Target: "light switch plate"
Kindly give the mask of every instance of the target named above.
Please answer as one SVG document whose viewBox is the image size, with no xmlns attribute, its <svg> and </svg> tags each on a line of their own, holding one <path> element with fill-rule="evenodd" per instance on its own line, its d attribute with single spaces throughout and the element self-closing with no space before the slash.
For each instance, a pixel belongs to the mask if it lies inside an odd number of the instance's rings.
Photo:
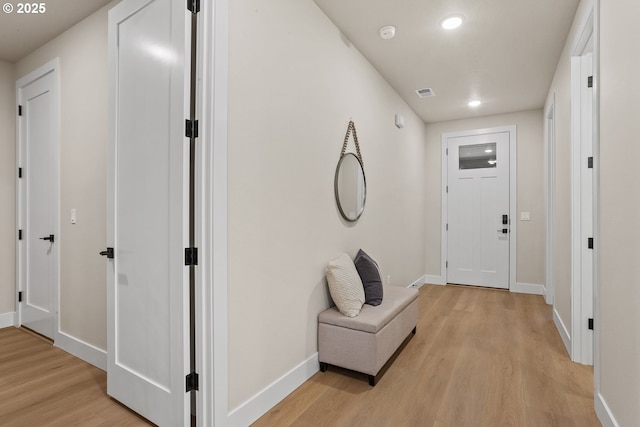
<svg viewBox="0 0 640 427">
<path fill-rule="evenodd" d="M 523 221 L 530 221 L 531 219 L 530 212 L 521 212 L 520 215 L 520 220 Z"/>
<path fill-rule="evenodd" d="M 72 224 L 76 224 L 77 220 L 76 219 L 76 210 L 77 209 L 73 208 L 70 213 L 71 219 L 70 217 L 71 223 Z"/>
</svg>

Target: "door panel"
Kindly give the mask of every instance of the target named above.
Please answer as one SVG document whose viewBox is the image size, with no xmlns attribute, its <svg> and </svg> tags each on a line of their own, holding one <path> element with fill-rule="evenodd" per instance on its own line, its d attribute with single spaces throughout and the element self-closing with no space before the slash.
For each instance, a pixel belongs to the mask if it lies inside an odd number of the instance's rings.
<svg viewBox="0 0 640 427">
<path fill-rule="evenodd" d="M 111 140 L 109 168 L 109 246 L 114 248 L 115 256 L 108 270 L 108 394 L 159 425 L 186 425 L 188 418 L 185 378 L 188 372 L 188 270 L 184 263 L 184 249 L 187 245 L 188 152 L 189 144 L 184 135 L 184 121 L 188 114 L 187 106 L 188 60 L 185 44 L 189 33 L 188 16 L 184 2 L 172 0 L 129 0 L 120 4 L 110 11 L 109 22 L 111 97 Z"/>
<path fill-rule="evenodd" d="M 23 243 L 21 254 L 23 299 L 20 309 L 21 324 L 49 338 L 54 339 L 56 308 L 57 267 L 57 249 L 58 243 L 55 238 L 57 234 L 57 192 L 56 188 L 57 176 L 54 128 L 54 122 L 57 108 L 54 73 L 51 71 L 24 85 L 18 82 L 18 102 L 23 108 L 19 123 L 21 159 L 20 165 L 23 169 L 23 177 L 20 181 L 22 202 L 20 227 L 23 231 Z M 54 242 L 40 239 L 54 233 Z"/>
<path fill-rule="evenodd" d="M 488 134 L 458 137 L 449 137 L 448 142 L 448 227 L 447 282 L 452 283 L 502 288 L 508 288 L 509 280 L 509 225 L 502 225 L 502 215 L 509 213 L 509 136 L 508 131 Z M 502 232 L 503 228 L 507 228 L 507 233 Z"/>
<path fill-rule="evenodd" d="M 580 275 L 581 283 L 581 307 L 580 324 L 582 328 L 588 325 L 588 319 L 593 318 L 593 249 L 589 249 L 585 242 L 594 235 L 593 218 L 593 168 L 588 167 L 588 158 L 593 156 L 593 134 L 592 126 L 593 104 L 593 89 L 584 84 L 593 73 L 593 54 L 589 53 L 580 57 L 581 67 L 581 98 L 580 102 L 581 116 L 580 145 L 580 217 L 581 243 L 580 247 L 581 267 Z M 582 363 L 593 365 L 593 330 L 583 329 L 581 347 Z"/>
</svg>

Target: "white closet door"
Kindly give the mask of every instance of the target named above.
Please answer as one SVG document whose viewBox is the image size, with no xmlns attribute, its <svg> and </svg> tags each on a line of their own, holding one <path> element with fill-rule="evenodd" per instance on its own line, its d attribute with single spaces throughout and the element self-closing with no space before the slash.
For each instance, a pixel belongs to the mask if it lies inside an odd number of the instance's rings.
<svg viewBox="0 0 640 427">
<path fill-rule="evenodd" d="M 185 120 L 188 116 L 189 52 L 184 48 L 190 44 L 190 15 L 183 0 L 125 0 L 109 12 L 110 117 L 108 246 L 114 248 L 114 257 L 108 264 L 108 394 L 155 423 L 164 426 L 187 425 L 189 420 L 189 395 L 185 389 L 185 377 L 189 371 L 189 342 L 188 269 L 184 261 L 184 250 L 188 245 L 188 141 L 185 137 Z"/>
</svg>

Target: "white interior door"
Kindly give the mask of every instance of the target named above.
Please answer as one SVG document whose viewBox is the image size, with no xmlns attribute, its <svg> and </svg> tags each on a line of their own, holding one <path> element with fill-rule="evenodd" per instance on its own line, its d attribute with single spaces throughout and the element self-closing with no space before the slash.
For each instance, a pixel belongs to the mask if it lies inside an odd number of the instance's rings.
<svg viewBox="0 0 640 427">
<path fill-rule="evenodd" d="M 593 237 L 593 169 L 590 165 L 588 159 L 593 157 L 593 131 L 592 127 L 593 105 L 593 90 L 588 83 L 589 77 L 593 75 L 593 56 L 590 52 L 580 57 L 581 67 L 581 100 L 580 104 L 581 114 L 580 147 L 580 208 L 581 216 L 580 220 L 581 236 L 580 241 L 581 255 L 581 270 L 580 274 L 582 291 L 581 300 L 580 328 L 583 338 L 581 343 L 582 363 L 593 365 L 593 331 L 588 329 L 588 319 L 593 318 L 593 249 L 588 246 L 589 239 Z"/>
<path fill-rule="evenodd" d="M 448 228 L 447 281 L 451 283 L 501 288 L 509 288 L 509 259 L 510 219 L 508 215 L 510 210 L 509 197 L 509 132 L 499 132 L 471 136 L 449 137 L 448 142 Z"/>
<path fill-rule="evenodd" d="M 19 278 L 21 297 L 19 310 L 21 324 L 49 338 L 54 339 L 57 310 L 58 262 L 58 194 L 57 190 L 58 174 L 57 162 L 58 126 L 57 71 L 53 62 L 17 81 L 17 95 L 19 107 L 18 128 L 19 159 L 17 164 L 21 171 L 18 183 L 18 192 L 20 200 L 19 231 Z"/>
<path fill-rule="evenodd" d="M 113 248 L 114 258 L 108 262 L 108 394 L 155 423 L 169 426 L 187 425 L 189 418 L 189 395 L 185 389 L 185 378 L 189 371 L 189 338 L 188 271 L 184 256 L 188 241 L 188 201 L 189 141 L 185 136 L 185 120 L 188 116 L 189 54 L 185 47 L 190 41 L 190 15 L 183 0 L 125 0 L 109 12 L 110 120 L 108 246 Z"/>
</svg>

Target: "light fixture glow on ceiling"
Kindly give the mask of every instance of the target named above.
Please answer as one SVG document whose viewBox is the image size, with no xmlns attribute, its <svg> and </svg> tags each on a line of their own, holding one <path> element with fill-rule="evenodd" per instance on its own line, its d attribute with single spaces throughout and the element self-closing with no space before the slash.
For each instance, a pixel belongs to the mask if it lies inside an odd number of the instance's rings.
<svg viewBox="0 0 640 427">
<path fill-rule="evenodd" d="M 494 151 L 491 149 L 487 149 L 483 152 L 488 153 L 490 153 Z"/>
<path fill-rule="evenodd" d="M 440 25 L 443 29 L 448 30 L 452 30 L 457 28 L 462 24 L 464 20 L 464 16 L 462 15 L 452 15 L 444 18 L 440 21 Z"/>
<path fill-rule="evenodd" d="M 481 105 L 483 103 L 479 100 L 472 100 L 468 102 L 468 106 L 471 107 L 477 107 Z"/>
</svg>

